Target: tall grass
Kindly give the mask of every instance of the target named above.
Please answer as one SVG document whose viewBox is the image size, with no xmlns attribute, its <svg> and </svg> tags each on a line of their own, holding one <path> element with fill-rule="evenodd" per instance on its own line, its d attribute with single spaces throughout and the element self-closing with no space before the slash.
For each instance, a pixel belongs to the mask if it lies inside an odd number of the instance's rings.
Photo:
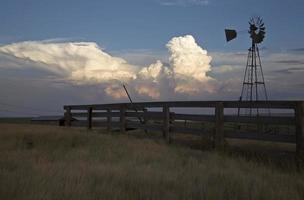
<svg viewBox="0 0 304 200">
<path fill-rule="evenodd" d="M 85 129 L 30 125 L 0 124 L 0 199 L 27 199 L 31 200 L 40 199 L 134 199 L 304 199 L 304 174 L 290 170 L 282 170 L 272 166 L 246 159 L 241 156 L 231 156 L 213 151 L 201 151 L 175 145 L 167 145 L 162 139 L 140 138 L 115 133 L 109 134 L 100 130 L 96 131 L 86 131 Z"/>
</svg>

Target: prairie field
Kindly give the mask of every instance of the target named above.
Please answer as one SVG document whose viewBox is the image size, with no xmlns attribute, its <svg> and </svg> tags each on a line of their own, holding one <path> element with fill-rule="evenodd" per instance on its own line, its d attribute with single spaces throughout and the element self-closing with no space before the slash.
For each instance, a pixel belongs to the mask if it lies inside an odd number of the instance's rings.
<svg viewBox="0 0 304 200">
<path fill-rule="evenodd" d="M 122 134 L 115 132 L 110 133 L 98 129 L 89 131 L 84 128 L 73 128 L 24 124 L 14 124 L 0 123 L 0 199 L 7 200 L 19 199 L 30 200 L 42 199 L 47 200 L 80 199 L 84 200 L 99 199 L 252 199 L 304 199 L 304 173 L 296 167 L 292 146 L 278 145 L 277 152 L 270 148 L 274 145 L 265 143 L 257 144 L 250 142 L 240 143 L 234 140 L 229 141 L 227 151 L 216 151 L 210 148 L 203 148 L 205 142 L 199 138 L 193 141 L 185 136 L 184 141 L 176 136 L 172 144 L 168 145 L 159 134 L 145 133 L 136 130 Z"/>
</svg>

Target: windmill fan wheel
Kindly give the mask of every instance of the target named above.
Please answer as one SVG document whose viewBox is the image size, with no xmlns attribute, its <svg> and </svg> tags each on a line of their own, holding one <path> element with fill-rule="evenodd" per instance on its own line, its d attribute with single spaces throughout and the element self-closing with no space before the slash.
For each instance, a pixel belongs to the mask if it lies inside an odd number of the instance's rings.
<svg viewBox="0 0 304 200">
<path fill-rule="evenodd" d="M 262 42 L 265 36 L 265 27 L 263 21 L 261 17 L 254 17 L 250 19 L 249 23 L 250 27 L 248 33 L 249 31 L 250 37 L 252 39 L 253 43 L 257 44 Z"/>
</svg>

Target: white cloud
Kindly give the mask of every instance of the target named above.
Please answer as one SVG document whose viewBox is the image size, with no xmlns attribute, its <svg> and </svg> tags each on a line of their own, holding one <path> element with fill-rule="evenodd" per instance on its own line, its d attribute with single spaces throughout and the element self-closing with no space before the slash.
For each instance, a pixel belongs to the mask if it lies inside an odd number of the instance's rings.
<svg viewBox="0 0 304 200">
<path fill-rule="evenodd" d="M 58 75 L 64 76 L 78 84 L 102 82 L 106 82 L 117 79 L 123 81 L 128 81 L 136 77 L 136 67 L 127 63 L 124 59 L 112 56 L 104 52 L 96 43 L 88 42 L 79 42 L 56 43 L 33 41 L 26 41 L 28 42 L 23 42 L 11 44 L 0 47 L 0 52 L 11 55 L 21 59 L 26 59 L 35 62 L 42 63 L 45 65 L 39 65 Z"/>
<path fill-rule="evenodd" d="M 236 62 L 234 65 L 224 65 L 226 64 L 218 66 L 212 68 L 212 72 L 215 74 L 224 74 L 229 73 L 233 72 L 231 73 L 241 70 L 243 70 L 244 67 L 239 65 L 238 66 Z"/>
<path fill-rule="evenodd" d="M 163 67 L 163 63 L 162 65 L 161 61 L 157 60 L 157 62 L 153 64 L 152 64 L 148 67 L 146 67 L 142 69 L 139 71 L 138 75 L 144 79 L 152 79 L 153 82 L 157 82 L 158 81 L 157 79 L 159 76 L 162 70 Z"/>
<path fill-rule="evenodd" d="M 170 58 L 169 58 L 173 73 L 176 85 L 175 91 L 179 93 L 188 93 L 193 95 L 198 93 L 204 91 L 212 92 L 214 88 L 214 79 L 206 74 L 211 70 L 211 64 L 212 57 L 207 55 L 207 51 L 203 49 L 195 42 L 194 38 L 190 35 L 180 37 L 174 37 L 168 42 L 167 47 L 170 53 Z"/>
<path fill-rule="evenodd" d="M 138 94 L 151 97 L 153 99 L 159 99 L 161 95 L 161 88 L 168 86 L 170 81 L 172 82 L 172 71 L 167 67 L 165 67 L 161 61 L 157 60 L 156 63 L 154 63 L 147 67 L 141 69 L 137 75 L 137 80 L 136 84 L 135 89 L 138 93 Z"/>
<path fill-rule="evenodd" d="M 246 51 L 238 53 L 218 52 L 208 53 L 196 44 L 192 36 L 183 36 L 170 40 L 167 45 L 170 53 L 158 52 L 154 53 L 151 51 L 131 52 L 134 63 L 130 64 L 128 55 L 111 56 L 94 43 L 80 43 L 44 41 L 26 42 L 17 43 L 0 47 L 0 78 L 1 82 L 0 87 L 5 101 L 17 104 L 24 102 L 35 102 L 35 105 L 41 103 L 41 107 L 45 107 L 44 102 L 48 105 L 52 105 L 57 108 L 64 104 L 99 103 L 106 103 L 127 101 L 127 97 L 120 82 L 125 82 L 133 101 L 166 100 L 205 100 L 218 99 L 237 100 L 240 94 L 246 62 L 247 55 Z M 271 99 L 303 99 L 304 56 L 303 52 L 290 52 L 261 52 L 263 69 L 267 88 Z M 140 55 L 147 55 L 142 60 Z M 92 67 L 94 62 L 97 68 Z M 113 68 L 107 67 L 112 64 Z M 126 76 L 124 73 L 131 75 Z"/>
<path fill-rule="evenodd" d="M 136 92 L 140 95 L 147 96 L 153 99 L 159 99 L 160 97 L 160 92 L 156 85 L 155 87 L 154 85 L 154 88 L 152 84 L 152 86 L 147 84 L 139 84 L 141 85 L 137 85 L 135 86 Z"/>
<path fill-rule="evenodd" d="M 207 51 L 202 49 L 195 41 L 191 35 L 186 36 L 176 37 L 169 41 L 167 45 L 170 56 L 169 58 L 170 66 L 164 66 L 162 62 L 158 60 L 147 67 L 141 67 L 141 69 L 137 66 L 129 63 L 125 60 L 119 57 L 112 56 L 100 48 L 96 43 L 90 42 L 76 42 L 38 41 L 29 41 L 10 44 L 0 47 L 0 53 L 13 56 L 23 61 L 27 60 L 35 63 L 34 67 L 48 71 L 61 78 L 64 78 L 76 85 L 99 84 L 103 84 L 105 94 L 114 98 L 125 98 L 125 92 L 120 89 L 122 85 L 116 86 L 117 82 L 130 84 L 136 93 L 142 96 L 147 96 L 158 100 L 162 95 L 166 96 L 170 93 L 174 94 L 174 92 L 196 95 L 203 91 L 211 92 L 214 90 L 212 81 L 213 79 L 206 74 L 210 69 L 211 57 L 207 55 Z"/>
<path fill-rule="evenodd" d="M 108 86 L 105 90 L 105 91 L 107 95 L 112 97 L 113 98 L 118 99 L 127 98 L 127 95 L 122 86 L 123 85 L 116 84 L 115 84 Z"/>
</svg>

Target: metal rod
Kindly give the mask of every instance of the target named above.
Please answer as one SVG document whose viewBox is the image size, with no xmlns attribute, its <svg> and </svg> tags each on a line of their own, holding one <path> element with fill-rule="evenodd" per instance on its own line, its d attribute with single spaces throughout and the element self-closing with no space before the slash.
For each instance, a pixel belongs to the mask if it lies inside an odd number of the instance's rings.
<svg viewBox="0 0 304 200">
<path fill-rule="evenodd" d="M 124 84 L 123 83 L 123 87 L 132 105 L 133 105 L 133 102 L 129 94 L 127 89 L 126 88 Z"/>
<path fill-rule="evenodd" d="M 130 101 L 132 107 L 135 111 L 137 114 L 138 110 L 136 109 L 137 108 L 133 106 L 133 102 L 126 87 L 124 84 L 122 84 L 125 91 Z M 141 117 L 138 117 L 138 118 L 141 124 L 142 122 L 143 124 L 143 121 Z"/>
</svg>

